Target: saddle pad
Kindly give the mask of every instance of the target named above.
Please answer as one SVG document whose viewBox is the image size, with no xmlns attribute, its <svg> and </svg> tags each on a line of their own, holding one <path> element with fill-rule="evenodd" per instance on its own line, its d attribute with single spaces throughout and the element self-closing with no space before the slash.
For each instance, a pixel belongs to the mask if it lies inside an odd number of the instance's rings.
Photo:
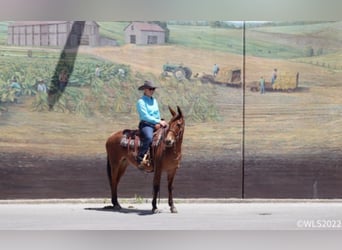
<svg viewBox="0 0 342 250">
<path fill-rule="evenodd" d="M 131 149 L 139 148 L 141 143 L 140 144 L 139 131 L 137 130 L 132 130 L 126 129 L 123 131 L 123 135 L 120 141 L 120 145 L 125 148 L 129 148 L 128 147 Z"/>
</svg>

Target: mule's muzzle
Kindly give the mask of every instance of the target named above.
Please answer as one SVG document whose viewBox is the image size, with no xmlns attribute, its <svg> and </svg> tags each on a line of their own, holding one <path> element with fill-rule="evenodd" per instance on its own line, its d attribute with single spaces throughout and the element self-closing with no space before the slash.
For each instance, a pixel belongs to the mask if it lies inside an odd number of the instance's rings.
<svg viewBox="0 0 342 250">
<path fill-rule="evenodd" d="M 174 140 L 170 139 L 166 139 L 165 142 L 166 147 L 172 147 L 174 143 Z"/>
</svg>

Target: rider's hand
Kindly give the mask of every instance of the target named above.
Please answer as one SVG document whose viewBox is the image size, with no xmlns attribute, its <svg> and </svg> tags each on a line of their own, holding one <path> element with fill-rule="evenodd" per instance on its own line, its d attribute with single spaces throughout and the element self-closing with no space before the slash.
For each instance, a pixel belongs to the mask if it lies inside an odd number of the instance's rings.
<svg viewBox="0 0 342 250">
<path fill-rule="evenodd" d="M 166 127 L 167 126 L 167 122 L 165 120 L 161 120 L 160 123 L 160 124 L 162 127 Z"/>
</svg>

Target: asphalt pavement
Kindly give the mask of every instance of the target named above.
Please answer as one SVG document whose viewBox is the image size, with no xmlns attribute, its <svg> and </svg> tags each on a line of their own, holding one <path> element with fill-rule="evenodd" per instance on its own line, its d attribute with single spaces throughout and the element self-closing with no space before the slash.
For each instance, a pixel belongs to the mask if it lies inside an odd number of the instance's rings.
<svg viewBox="0 0 342 250">
<path fill-rule="evenodd" d="M 96 200 L 28 200 L 24 201 L 12 200 L 0 200 L 0 230 L 318 230 L 342 230 L 342 201 L 338 200 L 299 200 L 294 201 L 258 200 L 183 200 L 176 201 L 177 213 L 172 215 L 166 202 L 162 200 L 158 205 L 159 213 L 152 214 L 150 201 L 129 200 L 121 202 L 122 208 L 119 212 L 105 207 L 109 205 L 106 201 Z"/>
</svg>

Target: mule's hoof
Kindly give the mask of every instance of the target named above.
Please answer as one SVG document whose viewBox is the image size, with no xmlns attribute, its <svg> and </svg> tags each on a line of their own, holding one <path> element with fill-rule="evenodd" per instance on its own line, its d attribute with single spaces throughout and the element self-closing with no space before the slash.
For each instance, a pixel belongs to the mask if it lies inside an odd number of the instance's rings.
<svg viewBox="0 0 342 250">
<path fill-rule="evenodd" d="M 161 213 L 161 210 L 160 210 L 156 208 L 157 209 L 152 209 L 152 213 L 155 214 Z"/>
<path fill-rule="evenodd" d="M 114 205 L 113 208 L 114 211 L 118 211 L 121 210 L 121 206 L 119 205 Z"/>
<path fill-rule="evenodd" d="M 177 209 L 175 207 L 171 207 L 171 209 L 170 207 L 171 213 L 178 213 Z"/>
</svg>

